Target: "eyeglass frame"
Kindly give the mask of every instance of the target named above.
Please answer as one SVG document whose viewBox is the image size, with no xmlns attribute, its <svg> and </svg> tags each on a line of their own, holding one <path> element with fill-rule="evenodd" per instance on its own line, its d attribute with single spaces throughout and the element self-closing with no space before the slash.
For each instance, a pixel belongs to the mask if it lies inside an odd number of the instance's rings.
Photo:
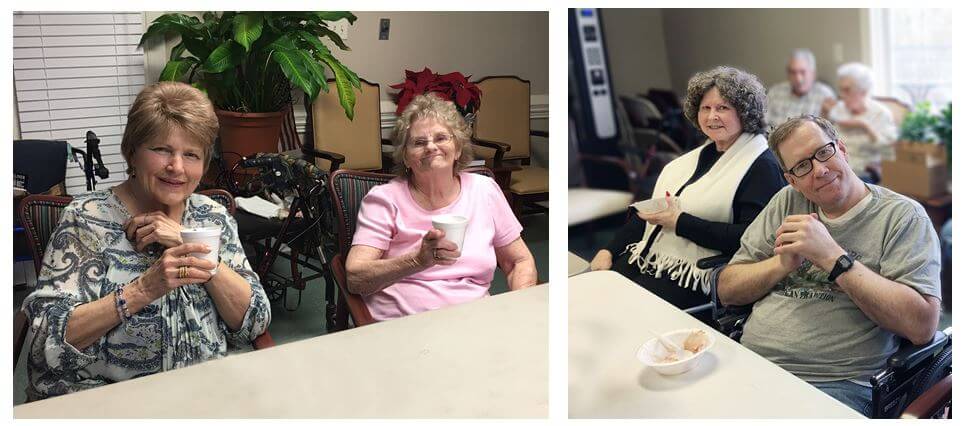
<svg viewBox="0 0 967 426">
<path fill-rule="evenodd" d="M 813 171 L 813 160 L 824 163 L 836 155 L 837 151 L 836 144 L 837 141 L 832 141 L 822 146 L 815 151 L 814 151 L 813 155 L 796 163 L 793 167 L 789 168 L 786 172 L 798 178 L 801 178 Z M 821 159 L 817 156 L 819 152 L 826 148 L 828 146 L 832 146 L 832 153 L 826 159 Z M 792 171 L 801 164 L 809 164 L 809 168 L 802 175 L 798 175 Z"/>
<path fill-rule="evenodd" d="M 406 141 L 406 146 L 410 148 L 416 148 L 425 149 L 426 145 L 431 142 L 438 146 L 442 144 L 447 144 L 453 142 L 457 137 L 451 133 L 447 132 L 448 133 L 436 133 L 432 139 L 426 139 L 423 147 L 415 144 L 421 140 L 419 137 L 412 139 Z M 438 143 L 437 136 L 440 136 L 445 134 L 446 138 L 442 139 Z"/>
</svg>

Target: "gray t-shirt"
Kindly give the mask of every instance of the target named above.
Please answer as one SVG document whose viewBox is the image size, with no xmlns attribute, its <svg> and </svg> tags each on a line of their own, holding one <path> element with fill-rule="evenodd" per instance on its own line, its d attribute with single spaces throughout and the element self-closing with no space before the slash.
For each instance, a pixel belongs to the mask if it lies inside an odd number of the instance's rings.
<svg viewBox="0 0 967 426">
<path fill-rule="evenodd" d="M 763 298 L 756 302 L 744 329 L 741 344 L 805 380 L 818 382 L 851 379 L 866 381 L 876 371 L 884 366 L 887 358 L 897 349 L 899 343 L 896 335 L 880 327 L 864 314 L 839 286 L 827 280 L 828 273 L 806 261 L 800 269 L 783 279 Z M 833 221 L 820 216 L 834 240 L 857 260 L 874 272 L 890 280 L 909 286 L 922 294 L 940 298 L 940 261 L 939 240 L 922 206 L 908 198 L 882 187 L 867 184 L 872 197 Z M 790 185 L 778 192 L 742 236 L 740 248 L 729 264 L 758 262 L 772 257 L 776 231 L 787 215 L 820 213 L 817 205 L 808 200 Z"/>
</svg>

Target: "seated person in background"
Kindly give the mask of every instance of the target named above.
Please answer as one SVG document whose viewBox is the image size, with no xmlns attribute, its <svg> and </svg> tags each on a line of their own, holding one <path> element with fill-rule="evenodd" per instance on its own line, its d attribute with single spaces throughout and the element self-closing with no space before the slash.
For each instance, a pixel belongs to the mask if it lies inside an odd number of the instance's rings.
<svg viewBox="0 0 967 426">
<path fill-rule="evenodd" d="M 787 81 L 772 86 L 768 92 L 768 105 L 766 119 L 769 128 L 774 129 L 790 118 L 806 114 L 811 115 L 819 115 L 825 101 L 835 102 L 835 94 L 831 88 L 824 83 L 816 81 L 816 72 L 815 57 L 809 49 L 794 49 L 788 61 L 786 67 Z"/>
<path fill-rule="evenodd" d="M 77 195 L 65 209 L 47 247 L 36 288 L 22 304 L 30 325 L 28 336 L 28 400 L 41 399 L 165 371 L 225 356 L 228 342 L 245 346 L 267 330 L 271 315 L 268 300 L 242 249 L 235 221 L 221 204 L 195 192 L 210 158 L 219 126 L 212 104 L 202 92 L 184 83 L 162 82 L 144 88 L 131 106 L 120 149 L 128 167 L 128 179 L 114 188 Z M 182 242 L 180 230 L 193 227 L 220 227 L 219 264 L 189 255 L 210 250 L 203 244 Z"/>
<path fill-rule="evenodd" d="M 858 63 L 848 63 L 838 67 L 838 86 L 840 100 L 828 111 L 828 119 L 836 125 L 850 153 L 850 164 L 855 173 L 864 181 L 870 183 L 877 183 L 880 172 L 881 156 L 886 153 L 889 159 L 892 155 L 892 147 L 898 136 L 898 130 L 890 110 L 885 106 L 870 97 L 873 81 L 872 71 L 865 65 Z"/>
<path fill-rule="evenodd" d="M 492 179 L 478 174 L 460 172 L 473 159 L 469 146 L 470 128 L 452 102 L 439 99 L 434 95 L 419 95 L 407 106 L 396 123 L 394 142 L 394 158 L 399 176 L 386 184 L 375 187 L 364 197 L 358 216 L 358 223 L 346 264 L 349 291 L 361 294 L 374 319 L 381 321 L 487 297 L 496 265 L 505 271 L 511 291 L 535 285 L 538 279 L 535 260 L 521 237 L 522 227 L 515 217 L 498 185 Z M 432 215 L 455 214 L 469 218 L 462 251 L 440 230 L 432 228 Z"/>
<path fill-rule="evenodd" d="M 847 148 L 829 121 L 811 115 L 789 120 L 770 135 L 769 146 L 787 168 L 785 176 L 791 185 L 780 191 L 744 233 L 741 247 L 719 277 L 717 290 L 722 303 L 733 306 L 755 303 L 740 343 L 869 417 L 871 400 L 870 375 L 884 366 L 887 359 L 898 347 L 898 335 L 918 344 L 930 342 L 937 328 L 940 308 L 940 253 L 938 237 L 921 205 L 882 187 L 863 183 L 850 168 Z"/>
<path fill-rule="evenodd" d="M 768 149 L 765 134 L 764 112 L 766 99 L 764 89 L 756 76 L 731 67 L 719 67 L 695 75 L 689 81 L 684 108 L 686 118 L 709 138 L 708 142 L 669 163 L 662 169 L 652 197 L 678 196 L 681 204 L 653 214 L 637 213 L 617 232 L 608 247 L 599 251 L 591 261 L 591 270 L 614 269 L 678 307 L 684 309 L 710 302 L 709 270 L 697 269 L 696 262 L 701 259 L 737 250 L 741 235 L 772 197 L 785 183 L 776 159 Z"/>
</svg>

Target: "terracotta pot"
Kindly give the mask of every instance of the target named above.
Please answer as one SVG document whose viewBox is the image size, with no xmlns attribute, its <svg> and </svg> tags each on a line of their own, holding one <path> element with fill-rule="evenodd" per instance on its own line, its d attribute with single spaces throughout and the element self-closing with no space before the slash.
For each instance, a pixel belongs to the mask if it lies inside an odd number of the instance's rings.
<svg viewBox="0 0 967 426">
<path fill-rule="evenodd" d="M 260 152 L 278 152 L 278 145 L 282 122 L 282 112 L 253 113 L 239 113 L 215 109 L 219 122 L 219 134 L 221 141 L 222 156 L 226 163 L 226 167 L 231 168 L 243 156 L 248 156 Z"/>
</svg>

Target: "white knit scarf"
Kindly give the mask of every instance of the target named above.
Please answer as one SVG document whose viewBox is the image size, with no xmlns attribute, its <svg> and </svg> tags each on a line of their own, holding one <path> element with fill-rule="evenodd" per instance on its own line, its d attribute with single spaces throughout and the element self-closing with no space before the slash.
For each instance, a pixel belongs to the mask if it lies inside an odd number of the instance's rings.
<svg viewBox="0 0 967 426">
<path fill-rule="evenodd" d="M 758 156 L 767 149 L 767 142 L 764 136 L 744 133 L 722 155 L 705 175 L 686 187 L 679 195 L 681 211 L 708 221 L 732 223 L 733 218 L 733 201 L 738 185 Z M 642 273 L 651 268 L 656 278 L 661 278 L 663 273 L 668 273 L 671 279 L 678 282 L 678 286 L 695 290 L 699 284 L 706 295 L 710 293 L 710 271 L 697 268 L 696 264 L 699 259 L 722 254 L 718 251 L 702 247 L 687 239 L 676 235 L 675 230 L 663 228 L 656 237 L 648 253 L 643 254 L 650 235 L 656 230 L 657 226 L 647 223 L 641 241 L 627 245 L 625 252 L 631 251 L 628 264 L 636 263 Z M 701 152 L 707 143 L 674 160 L 664 167 L 655 186 L 652 198 L 664 197 L 666 191 L 674 196 L 695 172 Z"/>
</svg>

